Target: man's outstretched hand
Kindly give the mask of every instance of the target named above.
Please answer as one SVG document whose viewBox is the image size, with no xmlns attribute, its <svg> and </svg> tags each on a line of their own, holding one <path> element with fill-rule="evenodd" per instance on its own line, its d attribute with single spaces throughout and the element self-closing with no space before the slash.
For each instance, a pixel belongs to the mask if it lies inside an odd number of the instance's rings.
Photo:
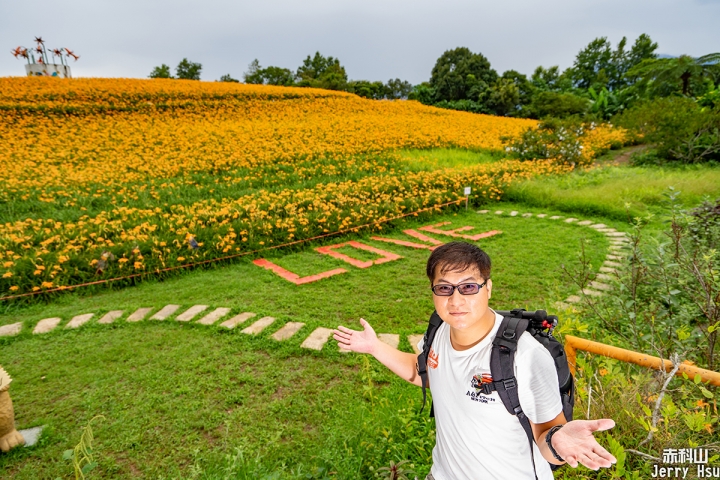
<svg viewBox="0 0 720 480">
<path fill-rule="evenodd" d="M 596 441 L 593 435 L 594 431 L 603 431 L 614 427 L 615 423 L 612 419 L 601 419 L 597 420 L 575 420 L 567 423 L 552 436 L 551 442 L 555 450 L 571 467 L 576 468 L 579 463 L 593 470 L 601 468 L 607 468 L 617 462 L 616 458 L 600 445 Z"/>
<path fill-rule="evenodd" d="M 368 353 L 372 354 L 378 340 L 375 332 L 366 320 L 361 318 L 360 321 L 363 331 L 355 331 L 339 325 L 338 329 L 333 331 L 333 338 L 338 342 L 338 346 L 342 349 L 360 353 Z"/>
</svg>

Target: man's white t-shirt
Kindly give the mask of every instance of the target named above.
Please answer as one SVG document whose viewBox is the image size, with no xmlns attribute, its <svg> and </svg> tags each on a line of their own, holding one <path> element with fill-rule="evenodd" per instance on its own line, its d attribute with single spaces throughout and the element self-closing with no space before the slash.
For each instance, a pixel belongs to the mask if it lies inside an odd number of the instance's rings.
<svg viewBox="0 0 720 480">
<path fill-rule="evenodd" d="M 481 342 L 466 351 L 457 351 L 451 346 L 449 326 L 444 322 L 438 329 L 428 359 L 429 382 L 433 400 L 436 423 L 436 445 L 433 451 L 433 464 L 431 472 L 435 480 L 534 479 L 528 439 L 517 417 L 510 415 L 495 390 L 487 396 L 474 387 L 490 379 L 490 355 L 493 341 L 503 317 L 496 313 L 495 326 Z M 519 340 L 515 358 L 515 372 L 521 406 L 529 419 L 536 424 L 551 421 L 562 411 L 557 375 L 552 355 L 526 331 Z M 552 471 L 533 442 L 536 469 L 538 480 L 553 479 Z M 417 345 L 422 350 L 423 340 Z"/>
</svg>

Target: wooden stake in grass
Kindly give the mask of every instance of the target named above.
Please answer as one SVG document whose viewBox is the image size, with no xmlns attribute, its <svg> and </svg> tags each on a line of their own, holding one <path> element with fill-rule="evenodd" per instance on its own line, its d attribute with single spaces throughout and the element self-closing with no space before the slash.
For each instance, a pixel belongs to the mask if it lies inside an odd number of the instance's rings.
<svg viewBox="0 0 720 480">
<path fill-rule="evenodd" d="M 92 422 L 99 418 L 106 418 L 102 415 L 97 415 L 90 420 L 83 430 L 79 443 L 72 449 L 64 451 L 63 460 L 72 460 L 75 472 L 75 476 L 76 480 L 84 480 L 86 475 L 98 465 L 93 456 L 92 447 L 92 443 L 94 438 L 91 426 Z"/>
</svg>

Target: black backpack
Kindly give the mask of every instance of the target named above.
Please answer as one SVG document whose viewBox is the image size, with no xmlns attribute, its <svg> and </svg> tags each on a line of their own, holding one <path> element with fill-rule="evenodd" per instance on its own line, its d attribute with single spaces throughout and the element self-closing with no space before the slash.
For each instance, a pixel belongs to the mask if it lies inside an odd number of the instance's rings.
<svg viewBox="0 0 720 480">
<path fill-rule="evenodd" d="M 548 350 L 554 359 L 558 380 L 563 412 L 567 422 L 573 419 L 574 395 L 574 380 L 570 371 L 563 346 L 552 334 L 559 319 L 555 316 L 548 316 L 545 310 L 530 312 L 521 309 L 515 309 L 511 311 L 496 311 L 504 317 L 493 341 L 490 363 L 492 382 L 482 383 L 478 386 L 483 394 L 487 395 L 496 390 L 508 412 L 518 418 L 528 438 L 533 466 L 534 462 L 533 446 L 534 438 L 530 424 L 520 405 L 516 380 L 514 374 L 514 358 L 520 336 L 527 331 Z M 423 410 L 426 402 L 426 388 L 428 380 L 427 369 L 427 361 L 430 349 L 436 333 L 443 321 L 435 311 L 431 316 L 424 338 L 423 350 L 418 356 L 417 368 L 422 382 Z M 430 416 L 434 417 L 434 410 L 431 404 Z M 554 471 L 559 465 L 550 464 Z"/>
</svg>

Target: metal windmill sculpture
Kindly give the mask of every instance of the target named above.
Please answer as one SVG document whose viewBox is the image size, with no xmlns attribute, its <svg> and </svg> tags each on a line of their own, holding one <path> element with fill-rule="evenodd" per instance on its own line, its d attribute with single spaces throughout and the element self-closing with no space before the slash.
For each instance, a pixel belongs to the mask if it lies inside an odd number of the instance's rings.
<svg viewBox="0 0 720 480">
<path fill-rule="evenodd" d="M 44 40 L 40 37 L 35 37 L 36 47 L 29 49 L 20 45 L 10 52 L 17 58 L 24 58 L 28 61 L 25 67 L 27 76 L 47 76 L 65 78 L 71 78 L 71 71 L 67 61 L 71 56 L 76 62 L 80 57 L 67 48 L 46 49 Z M 61 63 L 55 63 L 58 57 Z"/>
</svg>

